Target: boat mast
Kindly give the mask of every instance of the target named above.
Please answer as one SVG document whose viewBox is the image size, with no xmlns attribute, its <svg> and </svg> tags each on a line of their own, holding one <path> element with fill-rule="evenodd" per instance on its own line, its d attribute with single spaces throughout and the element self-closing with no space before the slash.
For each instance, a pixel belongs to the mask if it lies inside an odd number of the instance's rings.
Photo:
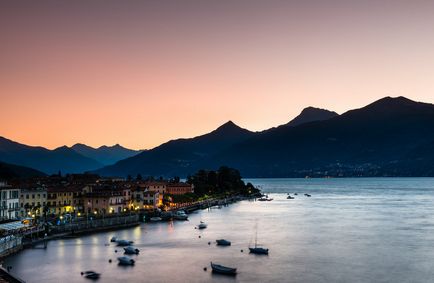
<svg viewBox="0 0 434 283">
<path fill-rule="evenodd" d="M 257 227 L 258 225 L 256 221 L 255 229 L 256 227 L 255 236 L 255 248 L 257 248 Z"/>
</svg>

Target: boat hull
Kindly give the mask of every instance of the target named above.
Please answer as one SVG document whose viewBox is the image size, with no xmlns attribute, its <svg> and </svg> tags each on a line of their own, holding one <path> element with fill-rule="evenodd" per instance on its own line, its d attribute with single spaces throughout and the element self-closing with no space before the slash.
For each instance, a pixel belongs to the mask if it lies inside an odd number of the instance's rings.
<svg viewBox="0 0 434 283">
<path fill-rule="evenodd" d="M 237 269 L 235 268 L 226 267 L 218 264 L 213 264 L 211 261 L 212 272 L 215 273 L 226 275 L 230 275 L 232 276 L 236 275 L 236 273 Z"/>
<path fill-rule="evenodd" d="M 269 250 L 268 249 L 260 248 L 249 248 L 250 252 L 251 253 L 255 254 L 259 254 L 268 255 Z"/>
</svg>

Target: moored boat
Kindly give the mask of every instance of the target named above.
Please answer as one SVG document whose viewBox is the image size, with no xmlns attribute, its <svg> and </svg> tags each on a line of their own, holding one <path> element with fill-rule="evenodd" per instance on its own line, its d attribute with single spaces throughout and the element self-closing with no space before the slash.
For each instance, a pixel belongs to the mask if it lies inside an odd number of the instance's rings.
<svg viewBox="0 0 434 283">
<path fill-rule="evenodd" d="M 140 250 L 131 246 L 128 246 L 124 248 L 125 254 L 139 254 Z"/>
<path fill-rule="evenodd" d="M 85 278 L 92 279 L 99 279 L 101 274 L 93 271 L 85 271 L 85 272 L 81 274 L 83 274 Z"/>
<path fill-rule="evenodd" d="M 217 240 L 216 241 L 217 245 L 222 246 L 230 246 L 231 244 L 231 242 L 227 240 L 223 239 L 219 239 Z"/>
<path fill-rule="evenodd" d="M 200 222 L 199 226 L 198 224 L 198 229 L 203 229 L 207 228 L 207 224 L 205 222 L 201 221 Z"/>
<path fill-rule="evenodd" d="M 236 275 L 236 268 L 228 267 L 218 264 L 213 263 L 211 262 L 212 271 L 216 273 L 228 275 Z"/>
<path fill-rule="evenodd" d="M 128 257 L 124 256 L 123 257 L 119 257 L 117 258 L 119 262 L 119 265 L 134 265 L 135 263 L 136 262 L 132 259 Z"/>
<path fill-rule="evenodd" d="M 249 249 L 250 253 L 257 254 L 268 255 L 269 249 L 267 248 L 259 247 L 257 243 L 257 223 L 255 226 L 255 243 L 254 247 L 250 247 L 249 245 Z"/>
<path fill-rule="evenodd" d="M 110 240 L 110 242 L 117 242 L 117 239 L 114 235 Z"/>
<path fill-rule="evenodd" d="M 176 211 L 173 215 L 173 218 L 177 220 L 188 220 L 188 215 L 184 212 L 186 211 L 180 210 Z"/>
<path fill-rule="evenodd" d="M 261 254 L 268 255 L 268 253 L 269 249 L 264 248 L 260 247 L 256 247 L 256 246 L 254 247 L 249 247 L 250 253 L 257 254 Z"/>
<path fill-rule="evenodd" d="M 122 240 L 118 240 L 116 241 L 118 246 L 128 246 L 132 244 L 134 242 L 132 241 Z"/>
</svg>

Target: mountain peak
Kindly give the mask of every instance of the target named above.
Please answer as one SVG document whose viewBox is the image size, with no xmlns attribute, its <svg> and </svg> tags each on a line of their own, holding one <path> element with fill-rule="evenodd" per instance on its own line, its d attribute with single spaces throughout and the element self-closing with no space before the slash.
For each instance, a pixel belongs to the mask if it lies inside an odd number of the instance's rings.
<svg viewBox="0 0 434 283">
<path fill-rule="evenodd" d="M 223 124 L 216 129 L 216 131 L 228 130 L 241 129 L 242 129 L 242 128 L 235 124 L 233 121 L 229 120 L 229 121 Z"/>
<path fill-rule="evenodd" d="M 300 125 L 306 123 L 310 122 L 327 120 L 339 115 L 335 112 L 331 111 L 325 109 L 317 108 L 310 106 L 305 108 L 304 108 L 300 114 L 288 123 L 287 122 L 286 126 L 292 126 L 292 127 Z"/>
<path fill-rule="evenodd" d="M 393 97 L 387 96 L 376 101 L 360 109 L 360 110 L 374 112 L 378 114 L 383 114 L 383 115 L 395 113 L 403 113 L 412 112 L 416 110 L 419 111 L 430 111 L 434 108 L 433 104 L 418 102 L 412 100 L 402 96 L 397 97 Z M 354 111 L 348 111 L 353 112 Z"/>
</svg>

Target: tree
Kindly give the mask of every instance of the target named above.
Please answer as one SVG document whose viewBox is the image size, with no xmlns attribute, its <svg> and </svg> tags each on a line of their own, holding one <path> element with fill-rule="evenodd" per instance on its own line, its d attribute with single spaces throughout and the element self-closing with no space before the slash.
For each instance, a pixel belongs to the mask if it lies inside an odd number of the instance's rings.
<svg viewBox="0 0 434 283">
<path fill-rule="evenodd" d="M 141 173 L 137 174 L 136 179 L 137 181 L 141 181 L 143 179 L 141 174 L 139 174 Z"/>
</svg>

